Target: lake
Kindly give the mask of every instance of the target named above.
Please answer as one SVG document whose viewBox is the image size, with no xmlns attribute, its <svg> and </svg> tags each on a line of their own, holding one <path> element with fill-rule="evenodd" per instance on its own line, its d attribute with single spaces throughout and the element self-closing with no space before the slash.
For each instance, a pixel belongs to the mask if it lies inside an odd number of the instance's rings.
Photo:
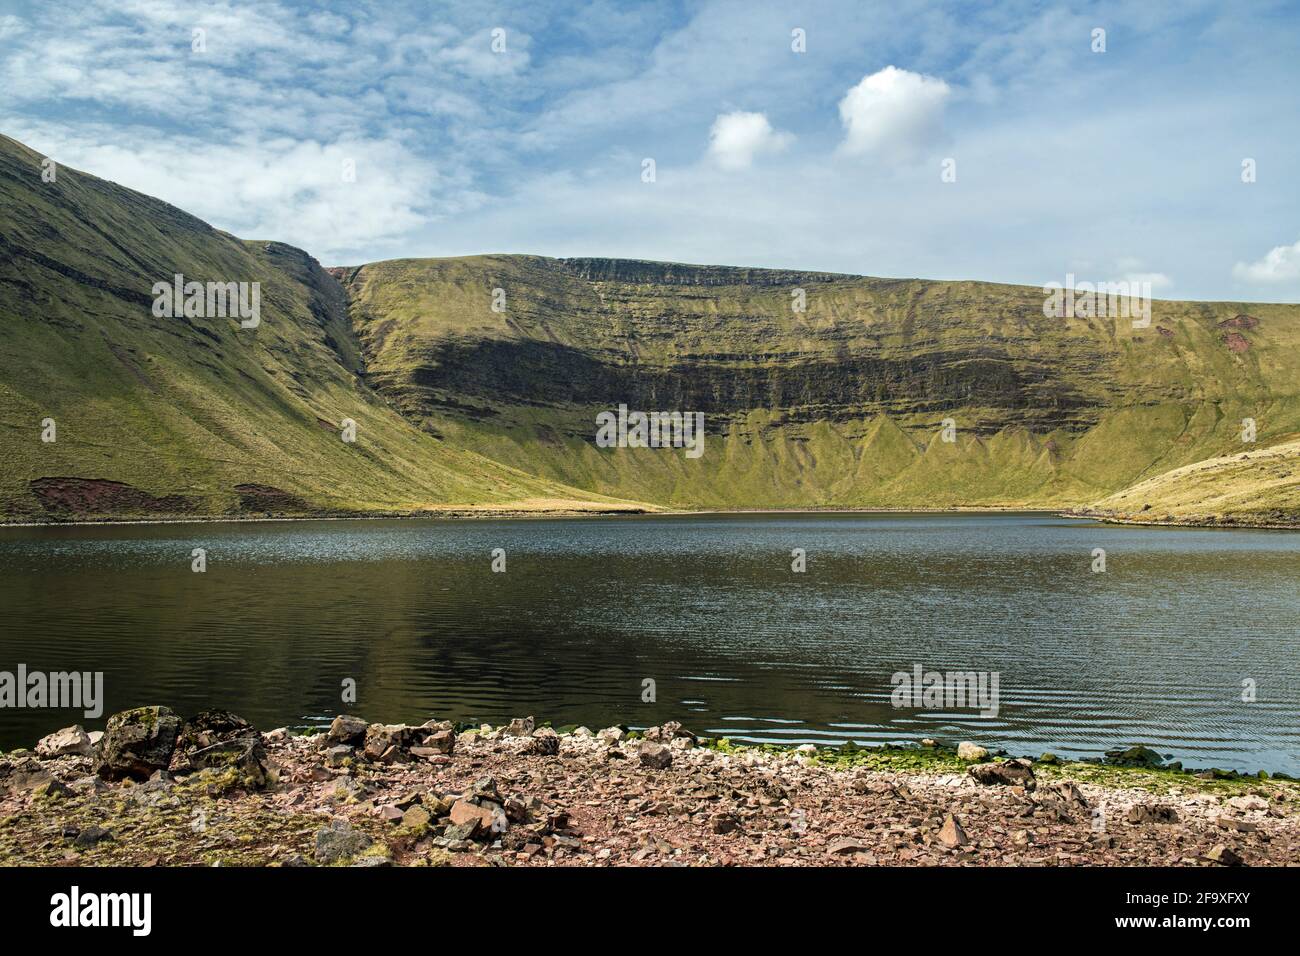
<svg viewBox="0 0 1300 956">
<path fill-rule="evenodd" d="M 346 710 L 383 722 L 420 722 L 431 716 L 496 724 L 522 714 L 565 724 L 645 726 L 675 718 L 696 732 L 744 741 L 827 744 L 969 739 L 1016 753 L 1096 756 L 1109 747 L 1144 742 L 1190 766 L 1300 772 L 1300 535 L 1286 532 L 1134 528 L 1035 514 L 740 514 L 517 520 L 379 520 L 0 528 L 0 671 L 103 671 L 105 716 L 127 707 L 160 702 L 186 715 L 211 706 L 232 709 L 262 728 L 321 723 Z M 975 671 L 998 680 L 996 716 L 952 699 L 894 706 L 895 674 L 910 674 Z M 103 728 L 72 709 L 0 708 L 0 747 L 11 750 L 71 722 Z M 206 572 L 191 571 L 194 548 L 206 550 Z M 793 549 L 806 552 L 806 571 L 792 571 Z M 347 681 L 355 681 L 357 704 L 340 702 Z M 493 572 L 493 549 L 504 549 L 505 572 Z M 1097 548 L 1105 550 L 1105 572 L 1093 572 Z"/>
</svg>

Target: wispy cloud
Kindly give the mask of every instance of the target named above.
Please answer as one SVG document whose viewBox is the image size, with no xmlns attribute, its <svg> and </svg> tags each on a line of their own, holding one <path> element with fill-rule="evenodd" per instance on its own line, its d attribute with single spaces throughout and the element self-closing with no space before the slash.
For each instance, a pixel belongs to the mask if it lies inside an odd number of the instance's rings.
<svg viewBox="0 0 1300 956">
<path fill-rule="evenodd" d="M 56 5 L 14 0 L 0 19 L 0 128 L 57 159 L 166 199 L 238 235 L 292 241 L 328 261 L 500 251 L 625 256 L 1035 283 L 1068 272 L 1177 278 L 1179 296 L 1300 298 L 1295 246 L 1271 247 L 1300 221 L 1300 133 L 1275 118 L 1300 113 L 1293 59 L 1300 37 L 1300 14 L 1277 5 L 1234 14 L 1204 0 L 1175 5 L 1101 2 L 1084 10 L 1020 0 L 994 5 L 903 0 L 864 18 L 855 0 L 825 0 L 813 6 L 712 0 L 685 5 L 607 0 L 523 0 L 431 7 L 417 0 L 209 0 L 72 0 Z M 1259 181 L 1244 185 L 1238 176 L 1244 156 L 1258 161 Z M 1092 52 L 1094 28 L 1107 29 L 1107 52 Z M 639 176 L 645 157 L 658 164 L 653 184 Z M 791 47 L 792 29 L 804 30 L 806 48 Z M 342 178 L 343 161 L 354 160 L 355 181 Z M 1143 264 L 1115 269 L 1119 252 Z M 957 175 L 940 178 L 945 158 Z"/>
<path fill-rule="evenodd" d="M 1300 240 L 1293 244 L 1273 247 L 1263 258 L 1251 263 L 1238 262 L 1234 268 L 1234 275 L 1238 278 L 1251 283 L 1279 283 L 1300 280 Z"/>
</svg>

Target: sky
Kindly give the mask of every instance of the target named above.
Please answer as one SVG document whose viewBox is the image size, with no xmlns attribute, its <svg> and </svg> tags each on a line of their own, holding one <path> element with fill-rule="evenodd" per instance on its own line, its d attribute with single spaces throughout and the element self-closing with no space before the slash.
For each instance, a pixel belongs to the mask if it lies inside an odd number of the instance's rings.
<svg viewBox="0 0 1300 956">
<path fill-rule="evenodd" d="M 145 0 L 0 0 L 0 130 L 63 163 L 161 198 L 243 238 L 288 241 L 333 266 L 400 257 L 504 253 L 616 257 L 1013 283 L 1148 281 L 1156 298 L 1300 302 L 1300 5 L 1277 2 L 859 2 L 631 2 L 408 3 Z"/>
</svg>

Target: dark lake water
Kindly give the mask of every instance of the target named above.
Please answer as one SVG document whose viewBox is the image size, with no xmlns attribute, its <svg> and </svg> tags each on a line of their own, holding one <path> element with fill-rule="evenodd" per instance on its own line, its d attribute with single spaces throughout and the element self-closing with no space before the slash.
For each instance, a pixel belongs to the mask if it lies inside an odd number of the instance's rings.
<svg viewBox="0 0 1300 956">
<path fill-rule="evenodd" d="M 749 515 L 505 521 L 349 521 L 0 529 L 0 670 L 103 671 L 105 712 L 162 702 L 185 714 L 215 705 L 232 709 L 263 728 L 319 722 L 345 709 L 386 723 L 442 717 L 496 723 L 529 713 L 558 724 L 643 726 L 676 718 L 698 732 L 754 741 L 874 744 L 931 737 L 975 741 L 1027 754 L 1099 755 L 1104 748 L 1144 742 L 1191 765 L 1300 773 L 1300 535 L 1282 532 L 1123 528 L 1041 515 Z M 892 674 L 922 670 L 998 673 L 998 715 L 960 706 L 894 707 Z M 102 728 L 73 710 L 0 708 L 0 747 L 31 746 L 40 735 L 73 722 Z M 192 548 L 207 549 L 207 572 L 191 572 Z M 340 703 L 346 679 L 356 681 L 357 705 Z M 795 547 L 808 553 L 805 573 L 790 571 Z M 1106 572 L 1092 572 L 1094 548 L 1106 549 Z M 506 550 L 506 573 L 491 571 L 495 548 Z M 655 702 L 642 701 L 645 679 L 654 680 Z M 1254 701 L 1243 701 L 1243 681 L 1254 681 Z"/>
</svg>

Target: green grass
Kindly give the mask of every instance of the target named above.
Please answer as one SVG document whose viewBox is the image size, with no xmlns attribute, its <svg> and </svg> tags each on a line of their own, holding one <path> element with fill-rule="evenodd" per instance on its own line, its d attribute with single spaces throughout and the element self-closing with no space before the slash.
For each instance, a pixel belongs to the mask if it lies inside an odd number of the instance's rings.
<svg viewBox="0 0 1300 956">
<path fill-rule="evenodd" d="M 261 484 L 284 490 L 322 511 L 395 511 L 447 504 L 484 505 L 534 498 L 589 498 L 593 497 L 450 445 L 414 427 L 360 379 L 360 353 L 338 285 L 304 252 L 275 243 L 239 241 L 165 204 L 70 169 L 60 168 L 56 183 L 41 183 L 39 155 L 0 136 L 0 227 L 9 255 L 0 256 L 0 350 L 6 356 L 0 378 L 0 514 L 12 520 L 45 516 L 29 482 L 42 477 L 75 477 L 121 481 L 154 495 L 180 494 L 194 500 L 196 515 L 239 513 L 238 484 Z M 241 329 L 235 319 L 156 319 L 150 310 L 150 287 L 177 272 L 197 281 L 260 281 L 262 288 L 262 323 L 256 330 Z M 339 424 L 346 417 L 357 422 L 357 442 L 342 442 Z M 57 442 L 40 441 L 42 419 L 57 422 Z"/>
<path fill-rule="evenodd" d="M 1084 504 L 1175 467 L 1238 450 L 1241 418 L 1255 418 L 1260 448 L 1300 434 L 1300 306 L 1156 301 L 1151 328 L 1135 330 L 1128 319 L 1046 319 L 1039 289 L 971 282 L 928 282 L 614 261 L 570 262 L 521 255 L 378 262 L 348 272 L 352 319 L 376 384 L 409 418 L 487 456 L 589 491 L 681 508 L 931 507 L 1063 507 Z M 592 442 L 595 413 L 625 401 L 633 408 L 708 409 L 706 454 L 694 461 L 671 449 L 597 449 Z M 808 312 L 793 313 L 788 292 L 796 286 L 808 290 Z M 504 314 L 490 311 L 490 289 L 508 295 Z M 1220 327 L 1242 313 L 1259 320 L 1254 328 Z M 956 422 L 956 442 L 939 438 L 944 418 Z M 1244 352 L 1228 347 L 1234 330 L 1248 342 Z M 1297 512 L 1293 488 L 1281 503 Z"/>
<path fill-rule="evenodd" d="M 598 507 L 733 508 L 834 508 L 1065 507 L 1086 505 L 1186 465 L 1240 452 L 1240 419 L 1255 418 L 1259 450 L 1300 436 L 1300 305 L 1156 302 L 1152 328 L 1135 331 L 1128 320 L 1044 318 L 1042 290 L 977 282 L 939 282 L 612 260 L 560 260 L 513 255 L 379 262 L 343 271 L 342 286 L 305 252 L 272 242 L 240 241 L 165 203 L 61 166 L 56 183 L 41 182 L 41 156 L 0 136 L 0 521 L 48 518 L 31 482 L 44 478 L 107 479 L 159 496 L 183 495 L 195 516 L 263 513 L 397 513 L 454 508 L 546 509 L 586 502 Z M 192 280 L 261 282 L 263 324 L 253 331 L 226 320 L 154 318 L 149 309 L 151 286 L 179 271 Z M 705 454 L 695 460 L 674 449 L 597 449 L 594 414 L 622 402 L 634 409 L 706 412 Z M 1234 467 L 1209 472 L 1184 507 L 1189 515 L 1213 498 L 1219 514 L 1300 515 L 1296 482 L 1264 483 Z M 284 491 L 280 505 L 245 504 L 235 486 L 252 484 Z M 63 517 L 143 517 L 110 502 Z M 58 442 L 41 443 L 41 421 L 57 421 Z M 344 417 L 357 421 L 356 444 L 339 439 Z M 790 309 L 793 288 L 807 290 L 807 312 Z M 1290 469 L 1293 445 L 1267 467 Z M 956 441 L 940 440 L 942 421 L 955 422 Z M 503 313 L 491 308 L 498 287 L 507 295 Z M 1258 324 L 1219 325 L 1245 312 Z M 1148 493 L 1174 504 L 1171 485 Z"/>
</svg>

